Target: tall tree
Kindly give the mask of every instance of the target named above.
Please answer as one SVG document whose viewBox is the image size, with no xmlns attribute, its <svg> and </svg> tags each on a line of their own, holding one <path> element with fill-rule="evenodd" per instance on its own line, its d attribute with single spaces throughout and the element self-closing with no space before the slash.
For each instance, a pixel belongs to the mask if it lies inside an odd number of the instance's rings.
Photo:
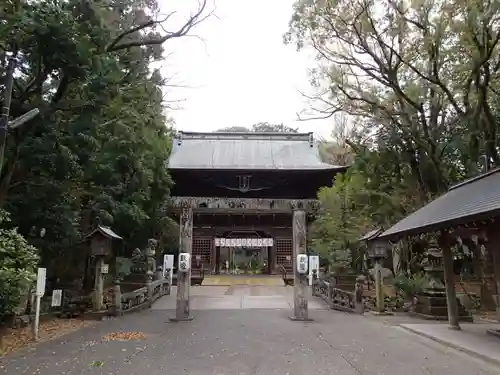
<svg viewBox="0 0 500 375">
<path fill-rule="evenodd" d="M 374 227 L 390 225 L 406 214 L 447 190 L 449 186 L 466 177 L 476 175 L 482 167 L 483 155 L 490 165 L 500 165 L 499 131 L 497 94 L 499 81 L 500 55 L 498 43 L 500 39 L 500 6 L 495 2 L 478 2 L 473 0 L 412 2 L 401 0 L 300 0 L 295 3 L 294 13 L 284 42 L 296 44 L 297 48 L 311 47 L 317 52 L 317 66 L 312 69 L 311 80 L 315 93 L 312 97 L 316 109 L 324 118 L 346 114 L 357 125 L 345 141 L 354 154 L 353 165 L 344 177 L 335 181 L 335 186 L 321 191 L 319 195 L 325 208 L 316 224 L 316 242 L 330 251 L 343 250 L 352 245 L 351 239 Z"/>
<path fill-rule="evenodd" d="M 167 218 L 164 208 L 171 184 L 166 163 L 170 151 L 171 131 L 165 112 L 164 97 L 165 80 L 158 71 L 151 69 L 151 63 L 163 58 L 162 43 L 188 34 L 193 27 L 210 15 L 204 2 L 176 32 L 163 31 L 171 17 L 160 16 L 157 1 L 113 1 L 105 7 L 98 3 L 83 1 L 12 1 L 1 11 L 5 22 L 0 25 L 0 89 L 4 90 L 5 70 L 8 59 L 15 56 L 17 62 L 16 75 L 11 111 L 14 117 L 34 107 L 41 108 L 41 116 L 22 129 L 17 129 L 10 134 L 6 161 L 0 184 L 0 201 L 12 214 L 12 221 L 27 238 L 41 250 L 42 260 L 59 276 L 73 270 L 71 260 L 81 265 L 82 257 L 78 251 L 73 251 L 83 236 L 98 224 L 110 225 L 125 238 L 127 248 L 144 245 L 149 236 L 160 240 L 160 251 L 174 243 L 176 235 L 175 224 Z"/>
<path fill-rule="evenodd" d="M 0 18 L 5 20 L 0 28 L 0 82 L 5 83 L 6 70 L 9 60 L 13 58 L 17 60 L 11 114 L 14 118 L 35 107 L 40 108 L 42 114 L 37 121 L 41 123 L 50 122 L 55 113 L 82 110 L 89 105 L 80 101 L 78 109 L 73 103 L 61 102 L 64 97 L 83 85 L 88 84 L 87 80 L 100 74 L 101 68 L 107 69 L 116 59 L 129 62 L 128 70 L 120 71 L 124 83 L 134 75 L 134 61 L 141 60 L 150 62 L 162 58 L 162 44 L 169 40 L 185 36 L 198 24 L 211 14 L 207 9 L 205 0 L 195 12 L 176 30 L 171 32 L 165 31 L 172 12 L 163 17 L 160 13 L 159 6 L 155 0 L 114 0 L 104 6 L 97 2 L 75 0 L 67 1 L 44 1 L 10 0 L 0 11 Z M 0 199 L 5 199 L 18 158 L 20 148 L 26 136 L 33 133 L 31 125 L 15 131 L 10 138 L 8 154 L 0 179 Z M 4 100 L 5 86 L 1 85 L 0 100 Z"/>
<path fill-rule="evenodd" d="M 312 83 L 321 92 L 317 98 L 323 105 L 323 111 L 328 115 L 344 112 L 356 117 L 364 123 L 371 136 L 376 136 L 378 146 L 396 148 L 401 162 L 409 166 L 414 180 L 418 185 L 423 200 L 443 192 L 458 173 L 476 173 L 480 153 L 485 152 L 491 163 L 498 164 L 496 125 L 491 115 L 491 94 L 495 89 L 494 79 L 499 67 L 498 40 L 500 36 L 497 26 L 499 10 L 495 2 L 479 3 L 473 0 L 413 3 L 396 0 L 373 1 L 365 0 L 346 1 L 340 0 L 306 0 L 297 2 L 286 41 L 296 43 L 299 49 L 309 44 L 317 51 L 319 64 L 312 77 Z M 467 154 L 457 164 L 456 138 L 460 138 Z M 463 135 L 467 130 L 467 140 Z"/>
</svg>

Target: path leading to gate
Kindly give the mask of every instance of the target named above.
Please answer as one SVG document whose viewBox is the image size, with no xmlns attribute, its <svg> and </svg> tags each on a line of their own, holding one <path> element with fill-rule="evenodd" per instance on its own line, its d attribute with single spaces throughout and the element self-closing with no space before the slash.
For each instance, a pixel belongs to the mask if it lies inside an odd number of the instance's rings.
<svg viewBox="0 0 500 375">
<path fill-rule="evenodd" d="M 388 324 L 377 318 L 338 312 L 318 307 L 310 310 L 314 323 L 291 322 L 288 318 L 291 312 L 289 301 L 292 291 L 290 287 L 243 286 L 236 285 L 228 287 L 192 287 L 194 321 L 173 324 L 167 319 L 175 313 L 171 310 L 176 293 L 159 300 L 150 310 L 99 323 L 94 327 L 71 334 L 60 340 L 39 345 L 36 350 L 12 357 L 0 362 L 0 374 L 17 375 L 31 374 L 44 375 L 282 375 L 338 374 L 345 375 L 489 375 L 498 374 L 500 370 L 466 355 Z M 132 340 L 118 341 L 105 339 L 119 332 L 132 332 Z"/>
<path fill-rule="evenodd" d="M 191 294 L 191 307 L 192 311 L 201 310 L 269 309 L 291 309 L 293 306 L 293 288 L 289 286 L 241 285 L 233 285 L 229 286 L 212 286 L 192 287 L 190 292 Z M 159 300 L 153 307 L 154 310 L 172 310 L 176 307 L 175 288 L 172 295 Z M 310 310 L 323 309 L 327 307 L 318 299 L 309 298 L 309 306 Z"/>
</svg>

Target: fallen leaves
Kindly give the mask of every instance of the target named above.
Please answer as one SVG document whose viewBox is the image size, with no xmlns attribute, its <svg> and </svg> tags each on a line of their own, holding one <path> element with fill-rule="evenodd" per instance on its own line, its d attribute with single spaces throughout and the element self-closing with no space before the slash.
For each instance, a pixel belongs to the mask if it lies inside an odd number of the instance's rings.
<svg viewBox="0 0 500 375">
<path fill-rule="evenodd" d="M 17 350 L 42 342 L 48 341 L 78 330 L 87 327 L 94 325 L 95 321 L 87 321 L 79 319 L 60 319 L 54 318 L 52 320 L 41 322 L 39 328 L 39 341 L 34 343 L 33 339 L 32 326 L 25 327 L 18 329 L 8 329 L 2 332 L 2 339 L 0 343 L 0 357 Z"/>
<path fill-rule="evenodd" d="M 104 364 L 104 362 L 100 361 L 92 361 L 90 364 L 91 367 L 102 367 Z"/>
<path fill-rule="evenodd" d="M 140 332 L 113 332 L 107 334 L 103 337 L 103 341 L 127 341 L 142 340 L 146 339 L 146 335 L 144 333 Z"/>
</svg>

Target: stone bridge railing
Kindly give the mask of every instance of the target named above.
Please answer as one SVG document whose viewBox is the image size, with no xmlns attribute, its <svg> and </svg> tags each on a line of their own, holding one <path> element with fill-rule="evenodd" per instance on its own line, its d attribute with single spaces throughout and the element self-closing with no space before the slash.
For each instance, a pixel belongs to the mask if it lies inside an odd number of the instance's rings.
<svg viewBox="0 0 500 375">
<path fill-rule="evenodd" d="M 139 310 L 150 307 L 156 300 L 165 295 L 170 295 L 171 287 L 167 279 L 155 280 L 157 281 L 148 282 L 145 286 L 130 292 L 124 293 L 121 292 L 120 282 L 116 280 L 113 290 L 113 294 L 112 303 L 108 309 L 112 315 L 119 316 L 125 313 Z"/>
<path fill-rule="evenodd" d="M 315 276 L 312 285 L 312 294 L 323 299 L 332 309 L 363 314 L 364 310 L 363 289 L 363 285 L 359 282 L 356 283 L 355 289 L 353 292 L 340 289 L 334 287 L 334 283 L 326 279 L 322 279 Z"/>
</svg>

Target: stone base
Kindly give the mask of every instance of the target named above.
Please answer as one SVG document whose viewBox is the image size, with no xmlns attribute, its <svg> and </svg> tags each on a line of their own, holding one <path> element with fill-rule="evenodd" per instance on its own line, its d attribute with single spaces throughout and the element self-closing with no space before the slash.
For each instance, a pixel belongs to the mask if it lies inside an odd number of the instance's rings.
<svg viewBox="0 0 500 375">
<path fill-rule="evenodd" d="M 446 294 L 438 290 L 432 293 L 428 292 L 425 292 L 417 296 L 418 301 L 415 307 L 413 314 L 424 319 L 433 320 L 448 320 L 448 316 Z M 472 322 L 474 317 L 467 311 L 458 298 L 457 298 L 459 321 L 464 322 Z"/>
<path fill-rule="evenodd" d="M 309 322 L 314 320 L 311 318 L 298 317 L 294 316 L 289 316 L 289 319 L 292 321 L 296 321 Z"/>
<path fill-rule="evenodd" d="M 192 316 L 187 316 L 189 317 L 175 318 L 177 317 L 169 318 L 170 323 L 171 322 L 185 322 L 194 320 L 194 317 Z"/>
<path fill-rule="evenodd" d="M 445 315 L 446 316 L 438 315 L 432 315 L 426 314 L 419 312 L 410 312 L 410 315 L 421 318 L 426 320 L 447 321 L 449 316 Z M 473 316 L 471 315 L 465 315 L 463 316 L 459 316 L 459 322 L 473 323 L 474 321 Z"/>
<path fill-rule="evenodd" d="M 394 314 L 393 312 L 385 311 L 379 312 L 381 311 L 371 311 L 371 314 L 375 316 L 393 316 Z"/>
<path fill-rule="evenodd" d="M 487 334 L 495 336 L 498 338 L 500 338 L 500 330 L 490 329 L 486 330 Z"/>
</svg>

